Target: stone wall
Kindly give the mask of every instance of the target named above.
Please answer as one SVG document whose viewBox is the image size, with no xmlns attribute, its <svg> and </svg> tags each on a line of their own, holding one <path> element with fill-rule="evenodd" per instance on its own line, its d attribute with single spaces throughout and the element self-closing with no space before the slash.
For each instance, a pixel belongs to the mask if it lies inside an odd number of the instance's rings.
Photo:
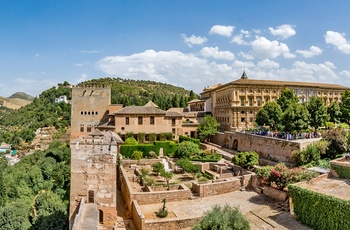
<svg viewBox="0 0 350 230">
<path fill-rule="evenodd" d="M 134 200 L 132 203 L 132 212 L 133 222 L 137 230 L 141 230 L 146 228 L 144 226 L 145 220 L 144 215 L 142 213 L 137 202 L 137 201 Z"/>
<path fill-rule="evenodd" d="M 335 159 L 330 161 L 330 170 L 331 176 L 338 177 L 339 177 L 339 176 L 336 171 L 332 166 L 338 166 L 346 168 L 350 168 L 350 160 L 348 160 L 342 157 L 342 158 Z M 346 178 L 349 179 L 350 179 L 350 178 Z"/>
<path fill-rule="evenodd" d="M 168 202 L 174 201 L 189 200 L 192 195 L 191 190 L 187 188 L 187 187 L 183 185 L 178 185 L 182 188 L 179 190 L 164 191 L 146 192 L 135 192 L 133 191 L 131 183 L 127 177 L 125 169 L 120 165 L 120 178 L 121 190 L 128 210 L 131 211 L 131 204 L 134 199 L 141 205 L 147 204 L 160 203 L 165 197 Z"/>
<path fill-rule="evenodd" d="M 226 148 L 233 149 L 239 151 L 255 151 L 262 157 L 270 159 L 274 159 L 275 161 L 288 162 L 292 162 L 292 156 L 293 152 L 297 151 L 302 150 L 311 144 L 320 140 L 319 138 L 299 140 L 288 140 L 275 138 L 264 136 L 245 133 L 239 132 L 226 132 L 224 133 L 219 133 L 211 138 L 212 142 Z"/>
<path fill-rule="evenodd" d="M 162 230 L 172 230 L 185 229 L 192 228 L 195 223 L 200 220 L 200 217 L 196 217 L 198 218 L 168 218 L 160 220 L 146 220 L 145 223 L 145 230 L 155 230 L 153 229 Z"/>
</svg>

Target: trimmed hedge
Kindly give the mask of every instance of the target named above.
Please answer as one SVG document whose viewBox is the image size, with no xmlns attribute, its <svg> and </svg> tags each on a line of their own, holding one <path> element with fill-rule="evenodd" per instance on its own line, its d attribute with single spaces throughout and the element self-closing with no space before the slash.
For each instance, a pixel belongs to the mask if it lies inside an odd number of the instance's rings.
<svg viewBox="0 0 350 230">
<path fill-rule="evenodd" d="M 337 198 L 308 190 L 295 185 L 290 184 L 288 187 L 289 194 L 292 198 L 294 206 L 294 212 L 296 217 L 301 223 L 306 225 L 314 229 L 322 230 L 337 229 L 349 229 L 350 223 L 349 212 L 350 214 L 350 201 Z"/>
<path fill-rule="evenodd" d="M 178 146 L 177 144 L 176 144 L 172 141 L 155 141 L 154 144 L 148 144 L 128 145 L 122 145 L 120 148 L 120 153 L 125 157 L 131 158 L 134 151 L 139 151 L 143 152 L 143 157 L 147 157 L 149 156 L 149 152 L 152 151 L 156 152 L 157 155 L 159 155 L 159 151 L 161 147 L 163 150 L 164 155 L 168 155 L 175 152 Z"/>
<path fill-rule="evenodd" d="M 350 167 L 348 167 L 337 165 L 331 164 L 331 168 L 335 171 L 340 178 L 349 179 L 350 179 Z"/>
<path fill-rule="evenodd" d="M 190 141 L 195 143 L 199 145 L 200 145 L 200 140 L 198 139 L 192 138 L 185 136 L 180 135 L 179 138 L 179 143 L 180 143 L 184 141 Z"/>
<path fill-rule="evenodd" d="M 222 155 L 220 154 L 206 154 L 205 156 L 197 157 L 198 156 L 189 159 L 192 161 L 209 162 L 217 162 L 222 159 Z"/>
</svg>

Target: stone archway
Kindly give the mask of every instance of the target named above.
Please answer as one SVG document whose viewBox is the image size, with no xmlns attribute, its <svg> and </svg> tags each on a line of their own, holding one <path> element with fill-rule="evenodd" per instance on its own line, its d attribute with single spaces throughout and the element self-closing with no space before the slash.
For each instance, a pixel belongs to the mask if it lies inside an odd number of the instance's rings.
<svg viewBox="0 0 350 230">
<path fill-rule="evenodd" d="M 236 139 L 234 139 L 232 145 L 232 149 L 236 151 L 238 150 L 238 140 Z"/>
</svg>

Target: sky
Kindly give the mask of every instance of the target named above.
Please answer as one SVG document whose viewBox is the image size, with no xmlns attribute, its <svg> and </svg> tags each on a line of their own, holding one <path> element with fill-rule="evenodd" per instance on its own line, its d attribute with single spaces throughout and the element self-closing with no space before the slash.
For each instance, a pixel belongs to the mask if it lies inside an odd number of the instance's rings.
<svg viewBox="0 0 350 230">
<path fill-rule="evenodd" d="M 39 96 L 41 92 L 66 81 L 74 85 L 86 80 L 108 77 L 141 80 L 149 80 L 171 84 L 199 93 L 206 87 L 219 83 L 223 84 L 239 79 L 244 70 L 250 79 L 265 79 L 339 84 L 350 87 L 350 0 L 246 0 L 242 1 L 232 0 L 37 0 L 26 1 L 20 0 L 0 0 L 0 96 L 7 97 L 17 92 L 24 92 L 33 96 Z"/>
</svg>

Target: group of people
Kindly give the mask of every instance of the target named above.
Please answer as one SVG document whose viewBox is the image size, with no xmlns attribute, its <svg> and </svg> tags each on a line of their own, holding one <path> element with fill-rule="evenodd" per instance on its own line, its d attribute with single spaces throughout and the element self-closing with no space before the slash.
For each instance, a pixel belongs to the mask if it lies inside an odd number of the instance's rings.
<svg viewBox="0 0 350 230">
<path fill-rule="evenodd" d="M 267 130 L 260 130 L 252 132 L 257 135 L 263 135 L 265 136 L 277 138 L 289 140 L 306 139 L 317 138 L 321 137 L 321 133 L 319 132 L 313 133 L 315 132 L 307 132 L 295 134 L 296 133 L 280 132 L 275 132 Z"/>
</svg>

